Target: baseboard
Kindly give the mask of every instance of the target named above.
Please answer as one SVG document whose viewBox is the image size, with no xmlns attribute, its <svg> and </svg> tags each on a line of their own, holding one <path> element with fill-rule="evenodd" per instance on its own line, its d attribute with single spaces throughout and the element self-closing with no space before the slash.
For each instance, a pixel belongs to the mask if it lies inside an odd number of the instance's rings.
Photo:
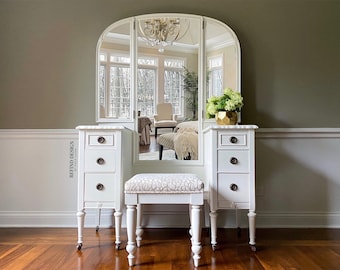
<svg viewBox="0 0 340 270">
<path fill-rule="evenodd" d="M 270 212 L 258 212 L 256 221 L 257 227 L 268 228 L 331 228 L 340 228 L 340 212 L 292 212 L 289 213 L 285 212 L 276 212 L 278 213 Z"/>
</svg>

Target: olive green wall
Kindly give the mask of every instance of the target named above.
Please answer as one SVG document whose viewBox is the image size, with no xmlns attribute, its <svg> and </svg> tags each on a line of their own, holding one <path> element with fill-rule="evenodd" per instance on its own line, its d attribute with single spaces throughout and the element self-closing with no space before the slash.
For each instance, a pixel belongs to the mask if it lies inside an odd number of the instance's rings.
<svg viewBox="0 0 340 270">
<path fill-rule="evenodd" d="M 178 0 L 165 1 L 144 0 L 0 0 L 0 128 L 73 128 L 80 124 L 95 124 L 95 55 L 97 39 L 105 28 L 112 23 L 122 18 L 146 13 L 163 12 L 191 13 L 215 18 L 228 24 L 238 35 L 242 51 L 242 90 L 246 104 L 242 112 L 243 123 L 257 124 L 261 127 L 339 127 L 340 121 L 340 24 L 340 1 L 318 0 Z"/>
</svg>

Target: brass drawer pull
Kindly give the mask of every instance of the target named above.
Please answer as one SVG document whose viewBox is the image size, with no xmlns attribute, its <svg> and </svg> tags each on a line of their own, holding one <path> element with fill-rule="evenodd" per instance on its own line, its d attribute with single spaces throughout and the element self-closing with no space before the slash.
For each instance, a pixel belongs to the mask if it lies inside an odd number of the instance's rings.
<svg viewBox="0 0 340 270">
<path fill-rule="evenodd" d="M 238 141 L 237 137 L 233 136 L 231 137 L 230 138 L 230 142 L 234 144 L 238 142 Z"/>
<path fill-rule="evenodd" d="M 233 191 L 237 191 L 238 190 L 238 186 L 237 185 L 233 183 L 233 184 L 230 185 L 230 189 Z"/>
<path fill-rule="evenodd" d="M 238 159 L 236 157 L 233 157 L 230 159 L 230 163 L 235 165 L 238 164 Z"/>
<path fill-rule="evenodd" d="M 101 137 L 98 137 L 97 141 L 99 141 L 97 142 L 101 144 L 105 143 L 105 138 L 103 136 L 99 136 Z"/>
<path fill-rule="evenodd" d="M 97 184 L 96 188 L 99 192 L 100 191 L 104 189 L 104 185 L 100 183 L 98 184 Z"/>
<path fill-rule="evenodd" d="M 102 165 L 106 162 L 105 161 L 103 158 L 98 158 L 97 160 L 97 164 Z"/>
</svg>

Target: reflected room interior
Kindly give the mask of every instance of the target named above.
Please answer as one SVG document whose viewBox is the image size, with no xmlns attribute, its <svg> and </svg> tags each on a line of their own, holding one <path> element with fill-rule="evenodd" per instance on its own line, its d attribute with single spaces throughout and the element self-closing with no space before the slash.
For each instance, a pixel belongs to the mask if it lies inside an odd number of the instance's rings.
<svg viewBox="0 0 340 270">
<path fill-rule="evenodd" d="M 232 31 L 224 24 L 215 20 L 197 15 L 177 14 L 150 14 L 125 19 L 115 23 L 105 30 L 98 43 L 97 84 L 97 120 L 98 124 L 120 123 L 136 132 L 135 152 L 138 160 L 174 160 L 178 161 L 199 160 L 200 156 L 203 125 L 206 120 L 204 114 L 206 99 L 211 96 L 221 94 L 224 88 L 230 87 L 240 92 L 239 79 L 239 44 Z M 160 105 L 170 105 L 170 109 L 165 109 Z"/>
</svg>

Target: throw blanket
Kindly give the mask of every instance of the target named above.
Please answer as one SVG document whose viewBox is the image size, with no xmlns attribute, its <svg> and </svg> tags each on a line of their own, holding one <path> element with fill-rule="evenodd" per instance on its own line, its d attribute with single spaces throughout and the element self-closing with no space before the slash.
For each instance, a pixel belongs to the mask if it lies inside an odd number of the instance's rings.
<svg viewBox="0 0 340 270">
<path fill-rule="evenodd" d="M 193 129 L 189 127 L 190 128 L 181 128 L 175 133 L 174 138 L 174 148 L 177 155 L 178 159 L 183 159 L 187 158 L 190 154 L 191 159 L 193 160 L 197 160 L 198 158 L 198 136 L 197 132 Z"/>
</svg>

